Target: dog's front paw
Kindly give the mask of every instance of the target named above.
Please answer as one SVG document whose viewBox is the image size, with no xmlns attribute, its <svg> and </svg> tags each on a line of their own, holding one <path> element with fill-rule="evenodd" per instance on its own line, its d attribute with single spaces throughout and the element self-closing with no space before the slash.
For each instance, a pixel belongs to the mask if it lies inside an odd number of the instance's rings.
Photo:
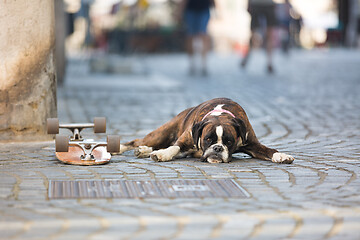
<svg viewBox="0 0 360 240">
<path fill-rule="evenodd" d="M 153 151 L 152 147 L 143 146 L 139 146 L 138 148 L 134 150 L 134 155 L 139 158 L 146 158 L 150 157 L 150 153 Z"/>
<path fill-rule="evenodd" d="M 151 159 L 155 161 L 163 162 L 172 160 L 180 151 L 180 147 L 176 146 L 171 146 L 166 149 L 162 149 L 155 151 L 153 151 L 150 155 Z"/>
<path fill-rule="evenodd" d="M 162 149 L 162 150 L 153 151 L 150 155 L 151 159 L 155 161 L 162 162 L 169 161 L 173 158 L 168 152 L 166 149 Z"/>
<path fill-rule="evenodd" d="M 291 164 L 295 159 L 290 155 L 289 155 L 282 153 L 277 152 L 273 154 L 272 158 L 272 162 L 277 163 Z"/>
</svg>

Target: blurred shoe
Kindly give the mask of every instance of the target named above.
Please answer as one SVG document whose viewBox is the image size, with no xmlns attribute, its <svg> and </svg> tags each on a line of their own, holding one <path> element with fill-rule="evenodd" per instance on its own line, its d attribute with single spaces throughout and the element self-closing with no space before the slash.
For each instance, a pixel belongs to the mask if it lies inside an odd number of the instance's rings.
<svg viewBox="0 0 360 240">
<path fill-rule="evenodd" d="M 194 67 L 190 67 L 188 72 L 189 76 L 194 76 L 195 74 L 195 68 Z"/>
<path fill-rule="evenodd" d="M 274 73 L 274 69 L 273 69 L 272 65 L 268 65 L 267 70 L 268 75 L 269 74 L 273 74 Z"/>
<path fill-rule="evenodd" d="M 243 58 L 240 63 L 240 67 L 244 69 L 246 66 L 247 62 L 247 58 Z"/>
<path fill-rule="evenodd" d="M 201 73 L 203 77 L 204 77 L 208 76 L 208 72 L 206 68 L 203 68 Z"/>
</svg>

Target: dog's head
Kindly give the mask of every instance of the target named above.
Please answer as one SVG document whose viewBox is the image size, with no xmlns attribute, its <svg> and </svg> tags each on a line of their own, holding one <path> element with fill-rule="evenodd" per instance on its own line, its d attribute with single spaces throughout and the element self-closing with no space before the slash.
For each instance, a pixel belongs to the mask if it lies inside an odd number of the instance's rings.
<svg viewBox="0 0 360 240">
<path fill-rule="evenodd" d="M 211 163 L 230 162 L 232 154 L 233 154 L 239 145 L 244 145 L 246 140 L 246 130 L 244 122 L 238 118 L 222 118 L 210 117 L 205 120 L 195 124 L 192 129 L 192 134 L 194 142 L 197 148 L 202 150 L 203 154 L 201 158 L 203 161 L 207 161 Z"/>
</svg>

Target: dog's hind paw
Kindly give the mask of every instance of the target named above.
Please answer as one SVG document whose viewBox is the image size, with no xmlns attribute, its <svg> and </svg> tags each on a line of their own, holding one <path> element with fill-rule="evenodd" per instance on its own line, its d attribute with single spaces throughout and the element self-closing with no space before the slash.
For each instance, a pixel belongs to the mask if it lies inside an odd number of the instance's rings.
<svg viewBox="0 0 360 240">
<path fill-rule="evenodd" d="M 120 144 L 120 151 L 116 153 L 112 153 L 112 155 L 120 155 L 125 152 L 131 149 L 129 147 L 122 144 Z"/>
<path fill-rule="evenodd" d="M 272 162 L 277 163 L 291 164 L 295 159 L 290 155 L 289 155 L 282 153 L 277 152 L 273 154 L 272 158 Z"/>
</svg>

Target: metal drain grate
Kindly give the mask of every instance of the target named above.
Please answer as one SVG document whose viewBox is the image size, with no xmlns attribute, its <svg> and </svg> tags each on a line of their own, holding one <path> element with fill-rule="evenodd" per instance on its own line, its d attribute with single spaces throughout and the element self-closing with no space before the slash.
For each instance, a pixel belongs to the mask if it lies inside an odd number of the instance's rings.
<svg viewBox="0 0 360 240">
<path fill-rule="evenodd" d="M 49 199 L 56 199 L 81 198 L 246 198 L 250 196 L 238 183 L 231 179 L 223 179 L 219 180 L 157 180 L 143 181 L 121 180 L 87 180 L 65 181 L 61 181 L 49 180 Z"/>
</svg>

